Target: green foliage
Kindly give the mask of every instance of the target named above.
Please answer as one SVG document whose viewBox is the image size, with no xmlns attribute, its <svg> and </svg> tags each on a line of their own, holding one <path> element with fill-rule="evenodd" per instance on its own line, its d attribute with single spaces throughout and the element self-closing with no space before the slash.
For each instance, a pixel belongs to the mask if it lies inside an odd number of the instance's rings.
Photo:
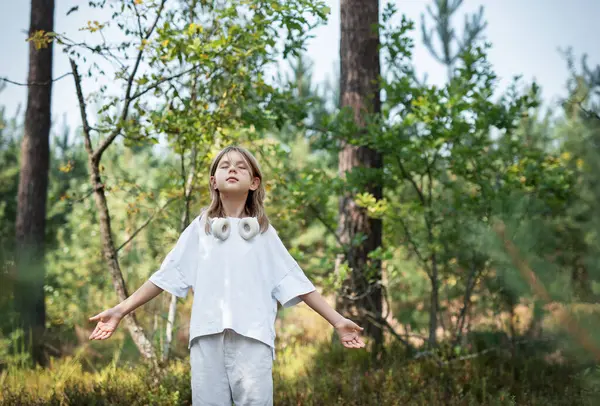
<svg viewBox="0 0 600 406">
<path fill-rule="evenodd" d="M 113 237 L 118 248 L 124 243 L 149 219 L 153 220 L 141 229 L 134 239 L 119 250 L 119 257 L 129 291 L 133 292 L 158 268 L 166 252 L 178 239 L 181 208 L 177 162 L 173 155 L 160 156 L 154 153 L 151 147 L 126 148 L 121 146 L 116 146 L 106 154 L 104 176 L 114 232 Z M 64 223 L 56 232 L 57 247 L 47 254 L 48 268 L 48 279 L 46 287 L 46 299 L 48 307 L 48 322 L 57 336 L 63 335 L 63 345 L 69 331 L 89 328 L 87 318 L 97 313 L 99 309 L 114 305 L 117 301 L 102 256 L 94 202 L 89 193 L 81 193 L 82 197 L 69 197 L 56 204 L 58 213 L 65 207 L 70 208 L 64 217 Z M 166 316 L 160 302 L 156 301 L 147 306 L 141 318 L 145 326 L 150 326 L 150 335 L 156 339 L 157 346 L 162 337 Z M 72 195 L 72 190 L 88 190 L 87 178 L 72 181 L 71 188 L 66 193 Z M 184 318 L 189 310 L 184 307 L 180 317 Z M 196 214 L 199 207 L 195 205 L 191 210 Z M 77 344 L 76 337 L 71 337 L 72 344 Z M 70 150 L 82 149 L 81 145 Z M 158 324 L 152 319 L 157 317 Z"/>
<path fill-rule="evenodd" d="M 8 309 L 11 304 L 12 294 L 10 272 L 14 265 L 13 257 L 17 200 L 19 169 L 19 147 L 21 136 L 21 127 L 18 117 L 12 118 L 7 118 L 4 107 L 0 107 L 0 309 Z M 0 326 L 3 330 L 8 328 L 10 324 L 10 316 L 0 322 Z"/>
</svg>

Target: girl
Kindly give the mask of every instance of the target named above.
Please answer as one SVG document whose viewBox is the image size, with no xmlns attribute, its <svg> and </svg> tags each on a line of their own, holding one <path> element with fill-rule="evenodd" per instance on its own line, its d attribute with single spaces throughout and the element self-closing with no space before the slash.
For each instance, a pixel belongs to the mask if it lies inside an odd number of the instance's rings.
<svg viewBox="0 0 600 406">
<path fill-rule="evenodd" d="M 187 227 L 158 270 L 134 293 L 121 303 L 90 318 L 98 322 L 89 339 L 105 340 L 111 336 L 123 317 L 159 294 L 164 290 L 183 299 L 191 287 L 194 294 L 189 335 L 192 395 L 194 405 L 231 405 L 232 401 L 237 405 L 273 405 L 272 365 L 274 357 L 275 321 L 278 302 L 286 308 L 303 301 L 324 318 L 335 328 L 342 344 L 347 348 L 362 348 L 366 346 L 358 334 L 363 329 L 331 308 L 318 292 L 286 249 L 266 216 L 263 204 L 265 193 L 261 171 L 255 157 L 243 147 L 231 146 L 222 150 L 213 160 L 210 170 L 209 187 L 212 199 L 210 206 Z"/>
</svg>

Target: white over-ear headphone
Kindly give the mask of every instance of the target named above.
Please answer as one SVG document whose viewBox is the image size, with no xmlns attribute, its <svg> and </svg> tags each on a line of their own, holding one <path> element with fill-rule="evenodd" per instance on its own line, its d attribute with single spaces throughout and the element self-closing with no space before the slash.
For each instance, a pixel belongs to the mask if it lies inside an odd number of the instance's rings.
<svg viewBox="0 0 600 406">
<path fill-rule="evenodd" d="M 231 221 L 227 218 L 218 217 L 210 219 L 210 225 L 212 234 L 217 238 L 223 241 L 229 237 L 231 230 Z M 255 217 L 240 218 L 238 230 L 241 236 L 246 240 L 250 240 L 259 233 L 260 229 L 258 221 Z"/>
</svg>

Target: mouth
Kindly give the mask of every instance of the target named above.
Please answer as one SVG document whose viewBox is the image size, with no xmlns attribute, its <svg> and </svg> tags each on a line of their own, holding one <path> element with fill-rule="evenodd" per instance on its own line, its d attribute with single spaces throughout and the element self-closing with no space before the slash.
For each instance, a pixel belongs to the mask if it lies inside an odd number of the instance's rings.
<svg viewBox="0 0 600 406">
<path fill-rule="evenodd" d="M 233 181 L 237 182 L 238 180 L 237 178 L 233 177 L 229 177 L 225 180 L 228 182 Z"/>
</svg>

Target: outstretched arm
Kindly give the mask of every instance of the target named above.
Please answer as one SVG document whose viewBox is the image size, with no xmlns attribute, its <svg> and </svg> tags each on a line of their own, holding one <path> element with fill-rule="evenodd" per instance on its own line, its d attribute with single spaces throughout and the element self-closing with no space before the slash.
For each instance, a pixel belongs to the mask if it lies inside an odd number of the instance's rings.
<svg viewBox="0 0 600 406">
<path fill-rule="evenodd" d="M 305 303 L 319 314 L 331 324 L 335 328 L 342 343 L 346 348 L 361 348 L 365 347 L 365 344 L 360 337 L 359 333 L 364 329 L 341 315 L 327 303 L 317 290 L 311 292 L 300 296 Z"/>
<path fill-rule="evenodd" d="M 91 340 L 103 340 L 109 338 L 115 330 L 123 317 L 149 301 L 162 292 L 163 290 L 150 281 L 146 281 L 141 287 L 125 300 L 116 306 L 106 310 L 94 316 L 89 318 L 89 321 L 98 321 L 97 325 L 89 338 Z"/>
</svg>

